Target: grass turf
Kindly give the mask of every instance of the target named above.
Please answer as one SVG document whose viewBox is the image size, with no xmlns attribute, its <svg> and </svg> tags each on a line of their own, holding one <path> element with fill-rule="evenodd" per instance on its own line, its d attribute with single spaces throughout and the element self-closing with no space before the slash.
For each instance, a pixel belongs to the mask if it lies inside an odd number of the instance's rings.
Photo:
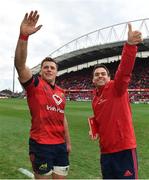
<svg viewBox="0 0 149 180">
<path fill-rule="evenodd" d="M 28 155 L 28 140 L 30 125 L 30 117 L 27 105 L 26 100 L 16 99 L 0 99 L 0 179 L 27 179 L 27 177 L 19 172 L 18 173 L 18 168 L 22 167 L 32 171 L 31 166 Z M 87 117 L 92 115 L 91 105 L 90 102 L 68 102 L 66 108 L 66 115 L 68 120 L 71 138 L 72 144 L 72 152 L 70 155 L 70 164 L 71 162 L 70 170 L 68 178 L 73 179 L 90 179 L 101 178 L 99 163 L 99 153 L 98 142 L 90 141 L 88 135 L 88 130 Z M 149 177 L 149 173 L 148 169 L 149 165 L 149 144 L 148 146 L 149 138 L 149 110 L 148 112 L 149 105 L 145 104 L 133 104 L 132 107 L 133 117 L 138 146 L 137 150 L 138 154 L 139 168 L 139 178 L 145 179 Z"/>
</svg>

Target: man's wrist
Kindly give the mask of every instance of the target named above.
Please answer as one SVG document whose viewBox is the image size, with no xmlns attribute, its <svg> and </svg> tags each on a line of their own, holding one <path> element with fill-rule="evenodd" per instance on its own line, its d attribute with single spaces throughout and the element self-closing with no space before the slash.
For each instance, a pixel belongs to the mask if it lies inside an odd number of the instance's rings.
<svg viewBox="0 0 149 180">
<path fill-rule="evenodd" d="M 125 42 L 130 45 L 135 45 L 129 41 Z"/>
<path fill-rule="evenodd" d="M 20 34 L 19 37 L 19 39 L 26 41 L 28 40 L 29 36 L 30 35 L 26 35 Z"/>
</svg>

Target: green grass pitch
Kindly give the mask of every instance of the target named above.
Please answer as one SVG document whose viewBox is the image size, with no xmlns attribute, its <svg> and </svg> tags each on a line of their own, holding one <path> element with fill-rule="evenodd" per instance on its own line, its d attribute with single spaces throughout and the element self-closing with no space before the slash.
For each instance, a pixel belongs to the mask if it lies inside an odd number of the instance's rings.
<svg viewBox="0 0 149 180">
<path fill-rule="evenodd" d="M 22 167 L 32 172 L 31 166 L 28 155 L 28 140 L 30 125 L 30 116 L 27 105 L 26 100 L 14 99 L 0 99 L 0 179 L 27 179 L 27 177 L 19 172 L 18 168 Z M 88 130 L 87 117 L 92 115 L 91 104 L 90 102 L 68 102 L 66 108 L 66 115 L 68 120 L 71 138 L 72 144 L 72 152 L 70 155 L 70 164 L 71 162 L 70 170 L 68 178 L 73 179 L 92 179 L 101 178 L 100 168 L 99 163 L 99 153 L 98 142 L 90 140 L 88 136 Z M 132 107 L 133 117 L 138 146 L 137 150 L 138 154 L 139 168 L 139 178 L 145 179 L 149 177 L 149 112 L 149 105 L 145 104 L 133 104 Z"/>
</svg>

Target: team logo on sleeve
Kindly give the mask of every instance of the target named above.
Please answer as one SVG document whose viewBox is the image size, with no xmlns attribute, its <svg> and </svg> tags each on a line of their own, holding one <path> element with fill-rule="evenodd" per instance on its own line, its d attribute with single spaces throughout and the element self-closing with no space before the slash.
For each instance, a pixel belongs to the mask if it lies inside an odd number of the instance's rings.
<svg viewBox="0 0 149 180">
<path fill-rule="evenodd" d="M 58 95 L 55 94 L 52 96 L 56 104 L 59 105 L 61 104 L 62 100 Z"/>
</svg>

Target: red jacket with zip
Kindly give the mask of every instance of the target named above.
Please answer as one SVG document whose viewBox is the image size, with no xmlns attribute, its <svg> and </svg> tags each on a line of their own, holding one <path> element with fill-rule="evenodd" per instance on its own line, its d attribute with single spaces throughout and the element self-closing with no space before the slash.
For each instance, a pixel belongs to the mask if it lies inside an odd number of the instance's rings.
<svg viewBox="0 0 149 180">
<path fill-rule="evenodd" d="M 95 90 L 93 99 L 92 104 L 93 109 L 99 136 L 99 141 L 101 152 L 102 154 L 118 152 L 123 150 L 136 148 L 136 140 L 133 126 L 131 109 L 129 101 L 128 92 L 128 85 L 130 81 L 131 75 L 134 65 L 137 50 L 137 46 L 125 44 L 123 48 L 122 56 L 121 61 L 115 76 L 114 80 L 109 81 L 106 85 Z"/>
</svg>

